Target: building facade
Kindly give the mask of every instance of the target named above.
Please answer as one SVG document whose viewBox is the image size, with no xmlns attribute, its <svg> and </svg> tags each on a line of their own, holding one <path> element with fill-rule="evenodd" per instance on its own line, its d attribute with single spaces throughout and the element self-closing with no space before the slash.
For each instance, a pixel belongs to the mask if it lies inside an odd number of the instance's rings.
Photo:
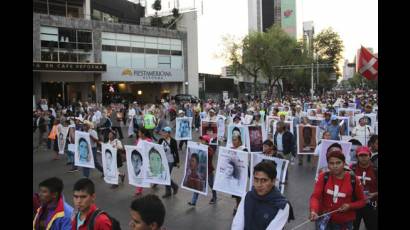
<svg viewBox="0 0 410 230">
<path fill-rule="evenodd" d="M 134 15 L 138 20 L 131 21 L 129 14 L 126 19 L 115 16 L 117 4 L 110 9 L 107 1 L 103 1 L 98 5 L 92 5 L 93 1 L 85 0 L 78 4 L 78 17 L 68 17 L 61 14 L 53 16 L 51 11 L 38 13 L 34 8 L 33 21 L 33 94 L 36 100 L 46 98 L 53 103 L 58 102 L 66 104 L 75 101 L 94 101 L 108 103 L 114 100 L 136 100 L 144 102 L 153 102 L 169 95 L 174 95 L 180 93 L 188 93 L 198 96 L 198 74 L 193 74 L 188 61 L 188 57 L 194 62 L 195 56 L 190 54 L 188 46 L 195 42 L 190 34 L 186 31 L 172 30 L 138 25 L 140 16 Z M 139 9 L 137 4 L 136 9 L 143 13 L 145 11 Z M 126 21 L 132 23 L 120 23 Z"/>
</svg>

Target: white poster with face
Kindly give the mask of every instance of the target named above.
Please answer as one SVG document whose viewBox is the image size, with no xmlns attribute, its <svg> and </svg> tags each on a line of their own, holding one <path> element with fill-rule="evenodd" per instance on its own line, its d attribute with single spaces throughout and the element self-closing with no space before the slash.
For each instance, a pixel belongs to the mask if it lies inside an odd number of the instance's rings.
<svg viewBox="0 0 410 230">
<path fill-rule="evenodd" d="M 102 144 L 102 163 L 104 175 L 104 181 L 109 184 L 118 184 L 118 179 L 117 160 L 117 149 L 112 147 L 112 145 L 108 144 Z"/>
<path fill-rule="evenodd" d="M 246 125 L 250 125 L 253 119 L 253 116 L 248 114 L 246 114 L 244 118 L 244 124 Z"/>
<path fill-rule="evenodd" d="M 252 189 L 253 185 L 253 179 L 254 167 L 259 163 L 263 161 L 273 161 L 276 166 L 277 175 L 276 178 L 275 185 L 282 194 L 284 193 L 285 182 L 287 170 L 289 163 L 289 161 L 285 159 L 282 159 L 275 157 L 268 156 L 261 153 L 252 153 L 251 156 L 251 165 L 250 174 L 251 172 L 249 191 Z"/>
<path fill-rule="evenodd" d="M 224 147 L 220 147 L 219 150 L 218 158 L 215 177 L 214 186 L 213 188 L 214 190 L 242 197 L 246 194 L 246 188 L 248 180 L 248 153 L 243 151 L 236 150 Z"/>
<path fill-rule="evenodd" d="M 58 144 L 59 152 L 57 153 L 62 154 L 64 154 L 64 149 L 66 144 L 66 140 L 68 133 L 69 127 L 67 127 L 61 126 L 60 129 L 57 129 Z"/>
<path fill-rule="evenodd" d="M 149 183 L 167 185 L 171 184 L 169 168 L 168 161 L 166 157 L 163 145 L 161 145 L 145 141 L 143 141 L 143 153 L 147 156 L 148 160 L 148 166 L 146 174 L 145 182 Z"/>
<path fill-rule="evenodd" d="M 240 136 L 241 141 L 242 145 L 241 146 L 245 148 L 247 148 L 247 140 L 246 142 L 247 136 L 247 128 L 246 126 L 238 125 L 229 125 L 228 128 L 227 143 L 227 147 L 231 147 L 233 146 L 232 141 L 233 136 Z"/>
<path fill-rule="evenodd" d="M 355 115 L 354 120 L 355 118 L 355 126 L 357 126 L 358 125 L 361 118 L 365 118 L 366 124 L 367 125 L 368 125 L 374 129 L 374 126 L 377 121 L 376 120 L 377 114 L 372 113 L 368 114 L 360 113 L 362 114 L 359 114 Z"/>
<path fill-rule="evenodd" d="M 181 187 L 190 191 L 199 193 L 203 195 L 207 195 L 208 171 L 208 146 L 198 143 L 189 141 L 187 145 L 187 150 L 186 157 L 184 174 L 183 179 L 181 183 Z"/>
<path fill-rule="evenodd" d="M 355 125 L 354 119 L 355 113 L 355 109 L 349 108 L 340 108 L 338 111 L 338 116 L 341 117 L 349 117 L 349 125 L 350 127 L 354 127 Z"/>
<path fill-rule="evenodd" d="M 342 135 L 348 136 L 349 134 L 350 136 L 350 118 L 348 117 L 343 117 L 339 116 L 337 117 L 339 121 L 339 125 L 341 129 Z"/>
<path fill-rule="evenodd" d="M 144 181 L 146 173 L 148 166 L 148 159 L 146 155 L 144 154 L 142 149 L 143 143 L 140 142 L 141 144 L 137 146 L 131 145 L 126 145 L 124 146 L 126 153 L 127 168 L 129 184 L 134 186 L 141 187 L 149 188 L 151 183 L 147 183 Z"/>
<path fill-rule="evenodd" d="M 177 119 L 176 117 L 176 122 L 175 139 L 178 140 L 191 140 L 192 138 L 192 117 L 178 117 Z"/>
<path fill-rule="evenodd" d="M 326 157 L 328 147 L 336 142 L 342 146 L 342 151 L 345 157 L 345 161 L 346 165 L 350 165 L 350 152 L 352 144 L 351 142 L 342 141 L 328 140 L 322 139 L 321 142 L 321 148 L 319 154 L 319 160 L 317 169 L 316 174 L 316 178 L 319 173 L 320 172 L 328 169 L 327 159 Z"/>
<path fill-rule="evenodd" d="M 297 139 L 298 137 L 297 144 L 297 153 L 300 154 L 315 154 L 315 150 L 317 146 L 318 142 L 319 131 L 318 126 L 304 125 L 297 125 Z"/>
<path fill-rule="evenodd" d="M 217 122 L 218 134 L 217 134 L 219 139 L 220 138 L 221 138 L 225 136 L 225 123 L 226 117 L 222 115 L 218 115 L 217 117 Z"/>
<path fill-rule="evenodd" d="M 280 120 L 280 118 L 276 116 L 268 116 L 266 117 L 266 121 L 265 125 L 266 124 L 265 128 L 268 133 L 272 133 L 274 129 L 275 125 L 276 122 Z"/>
<path fill-rule="evenodd" d="M 90 168 L 95 168 L 93 155 L 91 147 L 90 138 L 90 134 L 86 132 L 76 131 L 75 132 L 75 147 L 74 162 L 75 166 Z"/>
<path fill-rule="evenodd" d="M 355 109 L 356 109 L 356 105 L 357 107 L 356 103 L 348 103 L 348 108 Z"/>
</svg>

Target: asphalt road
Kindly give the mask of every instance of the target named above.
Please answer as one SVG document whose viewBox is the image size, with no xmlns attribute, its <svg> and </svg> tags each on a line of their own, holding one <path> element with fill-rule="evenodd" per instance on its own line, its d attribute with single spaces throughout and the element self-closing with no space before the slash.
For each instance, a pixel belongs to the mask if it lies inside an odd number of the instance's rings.
<svg viewBox="0 0 410 230">
<path fill-rule="evenodd" d="M 186 203 L 191 200 L 192 192 L 180 188 L 178 194 L 170 198 L 164 199 L 161 198 L 166 208 L 166 214 L 164 226 L 169 230 L 191 229 L 206 230 L 220 230 L 229 229 L 233 218 L 233 209 L 235 202 L 231 195 L 218 192 L 217 197 L 217 203 L 213 205 L 207 204 L 211 198 L 211 194 L 209 191 L 207 197 L 200 195 L 197 205 L 193 208 Z M 305 160 L 304 164 L 300 167 L 297 163 L 289 166 L 289 171 L 288 182 L 285 188 L 284 194 L 290 201 L 293 207 L 296 220 L 287 224 L 286 229 L 290 229 L 308 219 L 309 198 L 313 189 L 315 168 Z M 135 189 L 133 186 L 129 185 L 127 177 L 124 184 L 115 189 L 111 189 L 109 184 L 106 184 L 97 170 L 91 170 L 91 174 L 90 178 L 95 182 L 97 198 L 96 201 L 98 207 L 104 209 L 111 215 L 119 220 L 123 229 L 128 229 L 128 224 L 130 219 L 129 208 Z M 52 159 L 55 154 L 44 146 L 37 150 L 33 150 L 33 192 L 37 191 L 39 182 L 49 177 L 54 176 L 61 178 L 64 182 L 64 195 L 69 204 L 73 205 L 72 198 L 72 189 L 75 182 L 82 177 L 82 172 L 67 173 L 70 167 L 66 165 L 66 160 L 64 155 L 60 160 L 54 161 Z M 173 169 L 172 176 L 175 182 L 180 184 L 183 176 L 183 167 Z M 165 192 L 164 186 L 158 186 L 158 189 L 144 189 L 144 194 L 154 193 L 161 197 Z M 185 162 L 185 146 L 180 153 L 181 167 Z M 313 230 L 314 228 L 313 223 L 309 223 L 298 229 Z M 124 144 L 131 144 L 134 139 L 124 138 Z M 193 131 L 193 139 L 197 140 L 199 132 Z M 37 132 L 33 136 L 33 143 L 37 143 Z M 214 166 L 216 166 L 217 157 L 214 157 Z M 123 133 L 126 134 L 126 128 L 123 128 Z M 122 171 L 126 171 L 124 164 Z M 99 155 L 97 159 L 101 162 Z"/>
</svg>

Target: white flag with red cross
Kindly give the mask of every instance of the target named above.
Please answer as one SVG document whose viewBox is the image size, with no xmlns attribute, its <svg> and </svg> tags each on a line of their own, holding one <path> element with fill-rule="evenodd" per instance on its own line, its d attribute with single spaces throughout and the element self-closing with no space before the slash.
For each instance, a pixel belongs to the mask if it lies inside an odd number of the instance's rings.
<svg viewBox="0 0 410 230">
<path fill-rule="evenodd" d="M 358 63 L 358 71 L 361 75 L 369 80 L 374 80 L 377 78 L 378 74 L 378 58 L 374 56 L 371 52 L 364 47 L 362 46 L 359 54 Z"/>
</svg>

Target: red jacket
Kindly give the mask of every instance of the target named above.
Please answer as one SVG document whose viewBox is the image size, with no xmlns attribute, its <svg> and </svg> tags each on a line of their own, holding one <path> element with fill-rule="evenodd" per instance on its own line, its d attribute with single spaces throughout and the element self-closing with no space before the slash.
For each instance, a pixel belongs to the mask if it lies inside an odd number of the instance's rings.
<svg viewBox="0 0 410 230">
<path fill-rule="evenodd" d="M 346 212 L 336 212 L 331 215 L 330 223 L 331 222 L 338 224 L 342 224 L 351 221 L 355 220 L 356 214 L 354 210 L 364 207 L 365 205 L 364 195 L 362 186 L 357 178 L 355 178 L 356 182 L 356 186 L 355 191 L 356 201 L 352 202 L 352 193 L 351 178 L 350 173 L 346 171 L 343 179 L 338 179 L 330 174 L 326 185 L 324 187 L 324 173 L 321 173 L 318 178 L 318 180 L 315 185 L 313 193 L 310 199 L 310 210 L 320 214 L 338 209 L 344 204 L 346 203 L 350 205 L 350 209 Z M 339 196 L 335 200 L 332 194 L 336 190 L 335 185 L 337 185 L 339 189 Z"/>
<path fill-rule="evenodd" d="M 104 214 L 101 214 L 97 216 L 94 223 L 94 230 L 110 230 L 112 229 L 112 225 L 111 221 L 108 217 L 108 216 Z M 92 214 L 97 208 L 95 204 L 93 204 L 90 209 L 86 216 L 85 222 L 79 228 L 79 230 L 87 230 L 87 227 L 89 223 L 90 218 Z M 77 215 L 75 215 L 72 221 L 72 230 L 77 230 Z"/>
<path fill-rule="evenodd" d="M 354 167 L 354 172 L 359 180 L 360 180 L 364 188 L 364 191 L 369 191 L 367 192 L 373 193 L 378 191 L 377 178 L 373 165 L 370 162 L 370 165 L 366 168 L 361 168 L 359 164 L 353 165 L 351 166 L 352 170 Z M 372 199 L 372 201 L 376 201 L 377 199 L 377 195 L 376 197 Z M 365 175 L 364 179 L 363 175 Z"/>
</svg>

